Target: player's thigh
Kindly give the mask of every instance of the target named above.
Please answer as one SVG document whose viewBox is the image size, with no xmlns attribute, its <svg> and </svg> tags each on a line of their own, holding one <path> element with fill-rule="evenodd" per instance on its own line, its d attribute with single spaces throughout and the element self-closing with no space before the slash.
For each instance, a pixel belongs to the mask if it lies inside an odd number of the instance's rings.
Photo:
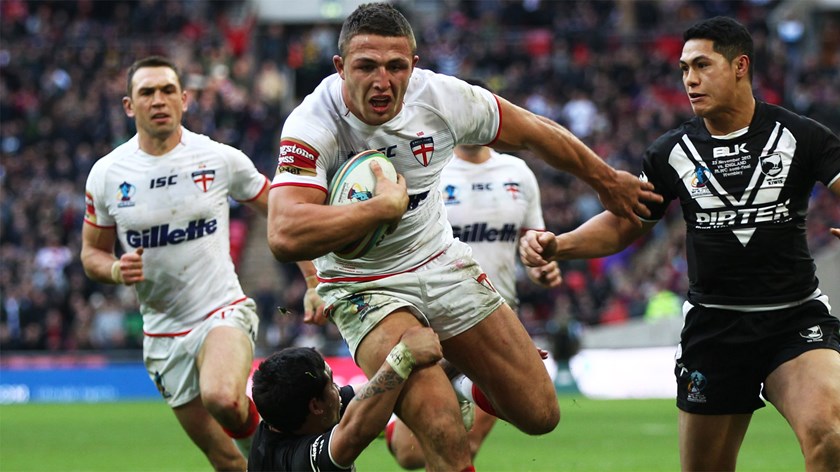
<svg viewBox="0 0 840 472">
<path fill-rule="evenodd" d="M 419 319 L 406 308 L 400 308 L 384 317 L 363 337 L 356 351 L 356 361 L 370 379 L 379 369 L 390 351 L 399 341 L 401 337 L 409 328 L 423 326 Z"/>
<path fill-rule="evenodd" d="M 832 430 L 836 430 L 840 422 L 840 353 L 831 349 L 815 349 L 803 353 L 779 366 L 766 378 L 765 389 L 768 398 L 791 425 L 800 441 L 803 442 L 809 434 L 818 436 Z"/>
<path fill-rule="evenodd" d="M 256 313 L 253 301 L 249 300 L 216 313 L 202 324 L 199 329 L 203 334 L 196 358 L 201 391 L 203 396 L 210 394 L 222 397 L 222 401 L 230 397 L 237 398 L 244 393 L 253 360 L 254 346 L 259 319 Z"/>
<path fill-rule="evenodd" d="M 753 414 L 711 415 L 689 413 L 679 410 L 679 433 L 680 455 L 682 470 L 734 470 L 738 453 Z"/>
<path fill-rule="evenodd" d="M 445 357 L 477 384 L 506 418 L 516 423 L 516 418 L 524 414 L 559 418 L 559 414 L 555 389 L 544 364 L 525 328 L 507 304 L 503 304 L 490 315 L 468 330 L 442 342 Z"/>
<path fill-rule="evenodd" d="M 247 335 L 240 329 L 228 326 L 220 326 L 211 330 L 207 335 L 200 351 L 197 363 L 199 371 L 199 378 L 202 394 L 209 391 L 216 391 L 233 395 L 244 394 L 248 376 L 253 362 L 253 347 Z"/>
<path fill-rule="evenodd" d="M 198 448 L 202 450 L 216 468 L 226 468 L 241 461 L 242 457 L 232 440 L 223 430 L 219 424 L 210 414 L 199 397 L 185 404 L 172 409 L 182 427 Z"/>
</svg>

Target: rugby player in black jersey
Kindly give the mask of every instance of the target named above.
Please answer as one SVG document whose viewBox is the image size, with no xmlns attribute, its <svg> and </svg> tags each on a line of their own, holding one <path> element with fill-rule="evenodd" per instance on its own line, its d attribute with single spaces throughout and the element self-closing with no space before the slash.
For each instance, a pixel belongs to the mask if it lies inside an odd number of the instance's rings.
<svg viewBox="0 0 840 472">
<path fill-rule="evenodd" d="M 652 215 L 638 228 L 606 211 L 566 234 L 530 233 L 521 239 L 520 254 L 527 265 L 537 266 L 552 260 L 595 258 L 617 253 L 651 229 L 673 199 L 679 199 L 687 228 L 686 247 L 690 284 L 684 309 L 685 321 L 676 357 L 677 403 L 679 410 L 680 457 L 683 470 L 733 470 L 753 412 L 769 400 L 790 424 L 800 444 L 807 470 L 840 470 L 840 321 L 831 315 L 827 296 L 819 291 L 814 262 L 806 242 L 805 222 L 809 197 L 818 180 L 840 197 L 840 139 L 823 125 L 755 98 L 752 87 L 753 43 L 747 28 L 731 18 L 718 17 L 702 21 L 686 30 L 680 63 L 683 83 L 696 117 L 659 137 L 646 151 L 641 179 L 650 181 L 665 201 L 647 204 Z M 831 232 L 840 239 L 840 229 L 832 228 Z"/>
</svg>

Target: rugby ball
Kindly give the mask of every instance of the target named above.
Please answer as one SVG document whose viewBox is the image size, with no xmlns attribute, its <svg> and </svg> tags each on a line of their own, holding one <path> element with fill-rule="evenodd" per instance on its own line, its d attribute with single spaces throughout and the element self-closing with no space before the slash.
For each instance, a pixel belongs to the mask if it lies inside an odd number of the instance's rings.
<svg viewBox="0 0 840 472">
<path fill-rule="evenodd" d="M 379 163 L 385 176 L 393 182 L 397 180 L 395 168 L 388 158 L 380 152 L 375 150 L 367 150 L 357 154 L 341 165 L 332 180 L 329 190 L 329 205 L 338 206 L 369 200 L 375 194 L 376 178 L 370 168 L 370 163 L 375 161 Z M 382 241 L 388 228 L 387 224 L 382 224 L 362 238 L 334 252 L 336 256 L 345 259 L 357 259 L 362 257 Z"/>
</svg>

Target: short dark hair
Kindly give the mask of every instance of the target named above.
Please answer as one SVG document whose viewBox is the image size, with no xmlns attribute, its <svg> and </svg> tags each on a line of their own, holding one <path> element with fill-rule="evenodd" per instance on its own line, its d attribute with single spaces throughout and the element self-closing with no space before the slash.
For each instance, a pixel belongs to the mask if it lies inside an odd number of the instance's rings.
<svg viewBox="0 0 840 472">
<path fill-rule="evenodd" d="M 353 37 L 364 33 L 387 37 L 406 37 L 409 41 L 412 53 L 416 53 L 416 40 L 412 29 L 407 19 L 393 5 L 386 3 L 369 3 L 361 5 L 347 17 L 343 23 L 338 40 L 338 47 L 340 56 L 345 58 L 348 44 Z"/>
<path fill-rule="evenodd" d="M 176 65 L 170 60 L 164 57 L 153 55 L 135 61 L 129 68 L 127 74 L 127 96 L 131 97 L 133 89 L 132 80 L 136 71 L 142 68 L 153 67 L 167 67 L 173 70 L 178 78 L 179 86 L 183 92 L 184 86 L 183 81 Z"/>
<path fill-rule="evenodd" d="M 752 36 L 744 25 L 732 18 L 723 16 L 717 16 L 700 22 L 692 26 L 684 32 L 683 38 L 684 42 L 693 39 L 705 39 L 713 41 L 713 50 L 721 54 L 730 62 L 740 55 L 745 55 L 750 59 L 749 70 L 749 77 L 752 78 L 754 66 L 753 61 L 754 49 Z"/>
<path fill-rule="evenodd" d="M 329 380 L 325 370 L 326 366 L 324 359 L 313 347 L 290 347 L 277 352 L 262 361 L 252 377 L 252 397 L 260 415 L 271 426 L 284 432 L 291 433 L 302 426 L 308 414 L 308 404 L 312 398 L 322 398 Z"/>
</svg>

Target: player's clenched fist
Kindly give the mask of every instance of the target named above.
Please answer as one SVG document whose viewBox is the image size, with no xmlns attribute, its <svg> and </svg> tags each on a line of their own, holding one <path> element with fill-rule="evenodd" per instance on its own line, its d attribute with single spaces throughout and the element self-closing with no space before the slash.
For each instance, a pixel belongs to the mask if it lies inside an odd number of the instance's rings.
<svg viewBox="0 0 840 472">
<path fill-rule="evenodd" d="M 423 366 L 437 362 L 443 357 L 442 348 L 440 344 L 438 336 L 431 328 L 423 327 L 411 327 L 402 336 L 400 340 L 411 354 L 414 360 L 415 366 Z"/>
<path fill-rule="evenodd" d="M 144 281 L 143 264 L 142 258 L 143 248 L 141 247 L 134 252 L 126 253 L 121 256 L 119 260 L 115 261 L 112 271 L 112 275 L 115 281 L 128 285 L 132 285 L 136 283 Z"/>
<path fill-rule="evenodd" d="M 557 244 L 555 234 L 548 231 L 537 232 L 539 231 L 529 230 L 520 240 L 520 257 L 524 265 L 531 267 L 539 267 L 547 264 L 555 257 L 557 250 Z"/>
</svg>

